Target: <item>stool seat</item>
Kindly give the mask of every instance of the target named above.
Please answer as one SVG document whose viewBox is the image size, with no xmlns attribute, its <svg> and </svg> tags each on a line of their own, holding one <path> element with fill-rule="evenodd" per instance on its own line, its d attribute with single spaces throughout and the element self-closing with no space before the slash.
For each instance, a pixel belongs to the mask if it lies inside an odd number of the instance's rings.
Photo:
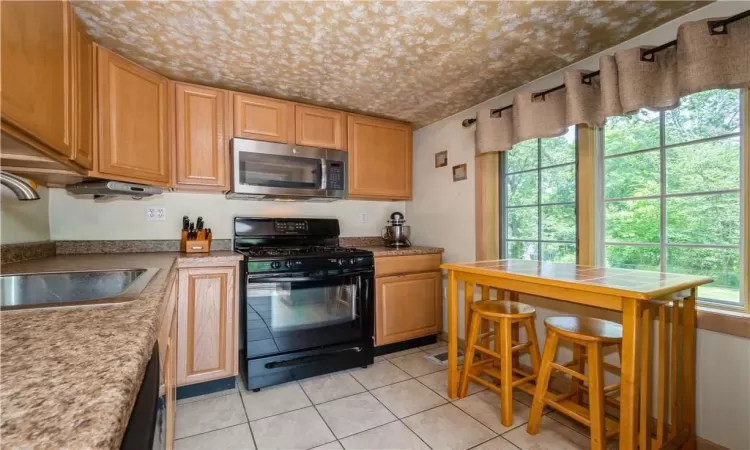
<svg viewBox="0 0 750 450">
<path fill-rule="evenodd" d="M 545 326 L 561 335 L 578 340 L 587 341 L 596 341 L 608 343 L 616 343 L 622 341 L 622 326 L 614 322 L 594 318 L 567 316 L 565 317 L 550 317 L 545 320 Z"/>
<path fill-rule="evenodd" d="M 472 304 L 471 309 L 476 312 L 488 318 L 505 318 L 518 319 L 535 316 L 535 308 L 526 304 L 512 301 L 498 300 L 483 300 Z"/>
</svg>

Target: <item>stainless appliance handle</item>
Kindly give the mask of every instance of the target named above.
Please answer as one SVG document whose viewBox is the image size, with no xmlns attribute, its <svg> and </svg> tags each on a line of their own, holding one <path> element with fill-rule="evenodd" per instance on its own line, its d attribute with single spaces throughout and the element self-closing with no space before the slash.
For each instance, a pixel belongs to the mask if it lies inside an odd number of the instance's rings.
<svg viewBox="0 0 750 450">
<path fill-rule="evenodd" d="M 254 275 L 250 274 L 247 275 L 247 282 L 294 282 L 317 281 L 336 279 L 350 276 L 369 275 L 375 273 L 370 269 L 364 270 L 354 271 L 337 274 L 330 274 L 310 276 L 276 276 L 265 274 Z"/>
<path fill-rule="evenodd" d="M 321 183 L 320 187 L 323 191 L 327 189 L 327 181 L 328 173 L 327 162 L 325 158 L 320 158 L 321 172 Z"/>
</svg>

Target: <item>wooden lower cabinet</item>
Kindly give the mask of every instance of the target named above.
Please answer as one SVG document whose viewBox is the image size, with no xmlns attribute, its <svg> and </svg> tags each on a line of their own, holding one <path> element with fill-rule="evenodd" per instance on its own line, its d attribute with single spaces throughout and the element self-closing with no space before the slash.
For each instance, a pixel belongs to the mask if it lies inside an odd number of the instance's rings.
<svg viewBox="0 0 750 450">
<path fill-rule="evenodd" d="M 179 386 L 219 379 L 234 376 L 237 372 L 237 355 L 236 351 L 237 331 L 237 313 L 235 309 L 235 292 L 236 266 L 230 267 L 216 267 L 179 269 L 178 305 L 177 312 L 177 382 Z"/>
<path fill-rule="evenodd" d="M 376 278 L 376 334 L 375 338 L 376 346 L 384 345 L 425 336 L 436 334 L 442 331 L 442 274 L 439 270 L 430 272 L 416 273 Z"/>
</svg>

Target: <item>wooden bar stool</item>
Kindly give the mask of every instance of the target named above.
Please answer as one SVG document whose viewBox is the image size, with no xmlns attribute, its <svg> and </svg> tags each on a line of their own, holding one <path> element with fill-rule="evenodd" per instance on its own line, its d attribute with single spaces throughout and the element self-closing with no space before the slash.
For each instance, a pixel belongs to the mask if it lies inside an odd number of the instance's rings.
<svg viewBox="0 0 750 450">
<path fill-rule="evenodd" d="M 501 398 L 501 421 L 504 426 L 511 426 L 513 422 L 512 399 L 512 388 L 529 383 L 538 376 L 541 361 L 535 326 L 535 310 L 532 306 L 518 302 L 485 300 L 471 304 L 471 319 L 466 351 L 459 386 L 458 396 L 462 398 L 466 396 L 470 379 L 500 394 Z M 495 323 L 495 341 L 494 350 L 476 343 L 478 339 L 487 338 L 494 332 L 478 333 L 483 319 Z M 530 374 L 513 366 L 513 353 L 526 350 L 530 354 L 533 373 Z M 522 343 L 512 340 L 512 331 L 515 323 L 525 326 L 528 342 Z M 480 378 L 483 373 L 500 380 L 501 387 Z M 490 358 L 474 362 L 475 351 L 488 355 Z M 500 370 L 492 366 L 499 359 L 500 363 Z M 514 372 L 520 376 L 515 380 L 513 376 Z"/>
<path fill-rule="evenodd" d="M 620 383 L 608 386 L 604 386 L 604 370 L 603 347 L 622 346 L 622 326 L 616 323 L 598 319 L 577 317 L 550 317 L 545 320 L 547 336 L 527 430 L 529 434 L 538 434 L 544 406 L 549 406 L 591 428 L 591 448 L 595 450 L 605 450 L 607 439 L 619 433 L 619 425 L 616 421 L 605 418 L 604 404 L 606 395 L 619 391 Z M 561 339 L 569 341 L 575 345 L 584 347 L 588 366 L 588 375 L 574 370 L 568 366 L 573 366 L 583 371 L 583 354 L 579 351 L 575 352 L 577 357 L 572 363 L 562 365 L 555 362 L 558 345 Z M 547 392 L 552 370 L 560 371 L 571 376 L 574 380 L 570 392 L 557 395 Z M 569 399 L 573 397 L 580 397 L 583 387 L 578 380 L 588 383 L 589 408 L 582 406 L 580 402 Z"/>
</svg>

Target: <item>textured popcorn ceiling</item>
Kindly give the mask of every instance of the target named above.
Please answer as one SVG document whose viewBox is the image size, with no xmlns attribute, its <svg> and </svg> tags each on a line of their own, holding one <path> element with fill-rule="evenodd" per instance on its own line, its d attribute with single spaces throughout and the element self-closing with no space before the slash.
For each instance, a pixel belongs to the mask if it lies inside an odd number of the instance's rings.
<svg viewBox="0 0 750 450">
<path fill-rule="evenodd" d="M 170 78 L 404 120 L 421 127 L 524 84 L 619 43 L 708 3 L 692 1 L 534 1 L 464 2 L 442 1 L 351 2 L 333 1 L 157 1 L 75 1 L 75 9 L 96 42 Z"/>
</svg>

